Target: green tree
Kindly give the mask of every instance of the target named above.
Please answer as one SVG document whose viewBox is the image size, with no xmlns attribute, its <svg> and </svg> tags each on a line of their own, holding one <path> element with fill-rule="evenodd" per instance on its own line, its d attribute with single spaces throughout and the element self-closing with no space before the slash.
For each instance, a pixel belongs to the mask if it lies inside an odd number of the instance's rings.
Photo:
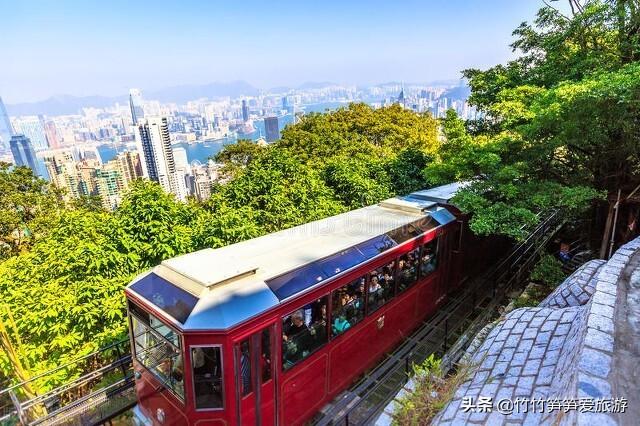
<svg viewBox="0 0 640 426">
<path fill-rule="evenodd" d="M 538 214 L 553 207 L 561 207 L 574 216 L 578 215 L 596 199 L 619 188 L 634 188 L 639 182 L 640 149 L 637 142 L 640 130 L 637 118 L 640 95 L 638 56 L 638 1 L 571 1 L 573 14 L 565 16 L 552 6 L 542 7 L 534 24 L 523 23 L 514 33 L 518 39 L 512 46 L 523 53 L 517 60 L 482 71 L 469 69 L 464 73 L 470 80 L 472 101 L 482 111 L 483 121 L 471 125 L 472 133 L 465 132 L 463 124 L 451 114 L 443 121 L 445 140 L 435 162 L 425 168 L 425 177 L 433 183 L 465 179 L 472 184 L 455 199 L 462 208 L 473 213 L 471 228 L 483 234 L 498 232 L 517 237 L 524 236 L 527 227 L 535 223 Z"/>
<path fill-rule="evenodd" d="M 322 178 L 333 191 L 341 202 L 350 208 L 357 208 L 373 204 L 392 195 L 391 180 L 387 170 L 387 165 L 385 161 L 367 156 L 360 156 L 359 158 L 345 157 L 335 157 L 327 162 L 322 171 Z"/>
<path fill-rule="evenodd" d="M 208 204 L 214 214 L 224 209 L 249 209 L 253 212 L 252 216 L 259 227 L 266 232 L 272 232 L 326 217 L 344 211 L 344 206 L 337 201 L 332 190 L 326 186 L 315 169 L 301 163 L 285 149 L 269 149 L 256 158 L 234 179 L 221 187 L 212 197 Z"/>
<path fill-rule="evenodd" d="M 164 192 L 160 186 L 152 182 L 143 180 L 136 180 L 131 186 L 115 216 L 124 234 L 121 243 L 126 251 L 130 251 L 138 255 L 141 266 L 146 267 L 155 266 L 163 260 L 191 251 L 193 247 L 190 223 L 194 216 L 194 212 L 189 209 L 190 205 L 178 202 L 173 196 Z"/>
<path fill-rule="evenodd" d="M 9 257 L 25 251 L 31 246 L 50 229 L 49 222 L 56 217 L 60 210 L 59 193 L 45 181 L 35 176 L 29 167 L 12 167 L 7 163 L 0 162 L 0 212 L 0 261 Z"/>
<path fill-rule="evenodd" d="M 250 140 L 244 139 L 239 139 L 236 143 L 224 146 L 222 150 L 215 155 L 215 161 L 223 164 L 222 174 L 228 177 L 232 177 L 249 164 L 264 148 L 261 146 Z"/>
<path fill-rule="evenodd" d="M 433 153 L 438 149 L 437 134 L 437 122 L 428 114 L 417 114 L 398 105 L 375 109 L 363 103 L 355 103 L 327 114 L 312 113 L 304 116 L 300 122 L 283 130 L 281 139 L 275 145 L 286 148 L 302 162 L 323 163 L 335 156 L 355 157 L 359 156 L 390 157 L 407 148 L 411 148 Z"/>
</svg>

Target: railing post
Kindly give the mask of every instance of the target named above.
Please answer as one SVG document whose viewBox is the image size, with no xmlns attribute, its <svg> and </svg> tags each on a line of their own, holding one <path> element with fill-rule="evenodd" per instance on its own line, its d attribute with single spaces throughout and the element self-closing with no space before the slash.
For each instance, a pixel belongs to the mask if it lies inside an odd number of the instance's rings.
<svg viewBox="0 0 640 426">
<path fill-rule="evenodd" d="M 444 346 L 443 353 L 446 353 L 447 349 L 448 328 L 448 316 L 445 320 L 445 331 L 444 342 Z"/>
<path fill-rule="evenodd" d="M 118 358 L 118 362 L 120 363 L 120 368 L 122 372 L 123 376 L 123 380 L 127 378 L 126 370 L 124 364 L 123 362 L 122 364 L 122 354 L 119 347 L 119 343 L 115 346 Z"/>
<path fill-rule="evenodd" d="M 10 392 L 9 390 L 9 395 L 14 406 L 20 422 L 23 426 L 28 424 L 28 420 L 26 415 L 23 410 L 20 402 L 12 389 Z"/>
</svg>

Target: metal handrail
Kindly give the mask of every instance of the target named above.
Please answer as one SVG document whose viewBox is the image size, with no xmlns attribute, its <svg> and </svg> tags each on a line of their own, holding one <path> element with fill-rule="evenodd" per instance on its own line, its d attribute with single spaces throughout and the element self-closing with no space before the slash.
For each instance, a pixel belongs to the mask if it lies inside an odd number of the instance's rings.
<svg viewBox="0 0 640 426">
<path fill-rule="evenodd" d="M 113 348 L 117 348 L 124 343 L 129 344 L 129 339 L 127 338 L 111 344 L 98 350 L 94 352 L 76 359 L 67 363 L 52 369 L 30 378 L 27 380 L 16 384 L 4 389 L 0 389 L 0 396 L 13 390 L 17 389 L 42 378 L 50 375 L 65 368 L 75 365 L 94 356 L 104 353 Z"/>
</svg>

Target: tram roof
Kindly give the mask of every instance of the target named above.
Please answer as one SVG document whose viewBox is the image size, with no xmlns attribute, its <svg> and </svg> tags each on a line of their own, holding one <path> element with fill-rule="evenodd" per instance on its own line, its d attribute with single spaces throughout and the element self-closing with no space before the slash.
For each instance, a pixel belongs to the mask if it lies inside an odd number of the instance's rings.
<svg viewBox="0 0 640 426">
<path fill-rule="evenodd" d="M 146 300 L 175 319 L 186 330 L 222 330 L 230 328 L 314 287 L 318 284 L 363 262 L 425 231 L 448 223 L 454 219 L 453 215 L 437 203 L 447 202 L 461 186 L 457 183 L 420 191 L 406 196 L 392 198 L 377 204 L 216 249 L 205 249 L 166 260 L 151 270 L 138 276 L 128 287 L 128 291 Z"/>
</svg>

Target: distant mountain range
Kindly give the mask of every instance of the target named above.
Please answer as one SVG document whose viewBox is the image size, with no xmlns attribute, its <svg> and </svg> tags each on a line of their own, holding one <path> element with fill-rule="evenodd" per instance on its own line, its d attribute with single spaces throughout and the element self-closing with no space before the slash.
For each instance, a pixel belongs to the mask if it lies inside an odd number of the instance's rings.
<svg viewBox="0 0 640 426">
<path fill-rule="evenodd" d="M 185 103 L 191 100 L 203 98 L 214 99 L 224 97 L 256 96 L 262 91 L 243 80 L 223 83 L 219 82 L 201 85 L 183 85 L 170 87 L 154 91 L 142 91 L 145 99 L 165 102 Z M 90 96 L 80 97 L 68 95 L 56 95 L 42 101 L 6 105 L 9 115 L 13 116 L 42 114 L 51 116 L 58 115 L 79 114 L 82 109 L 91 107 L 102 108 L 111 106 L 117 102 L 122 103 L 128 102 L 128 95 L 110 97 L 106 96 Z M 304 90 L 319 89 L 339 84 L 331 82 L 307 82 L 295 87 L 284 86 L 271 88 L 268 92 L 275 93 L 284 93 L 293 89 Z M 424 84 L 432 86 L 449 86 L 459 84 L 461 80 L 442 80 Z M 380 85 L 401 84 L 397 82 L 388 82 Z M 461 90 L 469 89 L 465 86 L 461 86 Z M 410 86 L 410 83 L 405 83 L 405 86 Z M 450 90 L 456 91 L 458 87 Z"/>
<path fill-rule="evenodd" d="M 6 104 L 9 115 L 13 116 L 42 114 L 47 115 L 79 114 L 83 108 L 93 107 L 100 108 L 111 106 L 117 102 L 124 103 L 128 102 L 128 95 L 114 96 L 116 97 L 97 96 L 78 97 L 69 95 L 57 95 L 42 101 L 28 103 Z M 223 97 L 255 96 L 259 93 L 258 89 L 243 81 L 236 81 L 227 83 L 213 83 L 202 85 L 185 85 L 170 87 L 155 91 L 143 91 L 143 98 L 151 100 L 157 100 L 161 102 L 169 102 L 184 103 L 191 100 L 202 98 L 208 98 L 213 99 Z"/>
</svg>

